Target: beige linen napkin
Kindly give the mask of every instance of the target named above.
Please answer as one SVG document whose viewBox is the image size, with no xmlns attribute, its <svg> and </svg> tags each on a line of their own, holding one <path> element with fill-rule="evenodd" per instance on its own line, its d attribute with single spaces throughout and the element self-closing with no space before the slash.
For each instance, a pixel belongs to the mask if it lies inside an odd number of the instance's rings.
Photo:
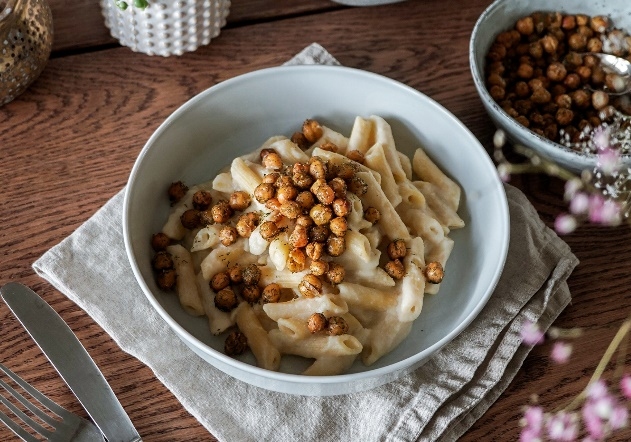
<svg viewBox="0 0 631 442">
<path fill-rule="evenodd" d="M 147 364 L 188 410 L 214 435 L 221 441 L 374 441 L 455 440 L 465 432 L 492 404 L 512 380 L 530 349 L 520 345 L 520 324 L 527 319 L 540 324 L 546 330 L 571 299 L 566 280 L 578 261 L 564 242 L 540 220 L 535 210 L 520 191 L 506 185 L 511 221 L 511 240 L 507 262 L 498 286 L 485 308 L 466 330 L 418 370 L 396 381 L 369 391 L 333 397 L 304 397 L 272 392 L 243 383 L 214 368 L 191 351 L 175 334 L 151 307 L 134 278 L 125 253 L 122 232 L 123 190 L 116 195 L 82 226 L 34 263 L 35 270 L 85 311 L 109 333 L 122 349 Z M 313 44 L 295 57 L 290 63 L 338 63 L 321 46 Z"/>
</svg>

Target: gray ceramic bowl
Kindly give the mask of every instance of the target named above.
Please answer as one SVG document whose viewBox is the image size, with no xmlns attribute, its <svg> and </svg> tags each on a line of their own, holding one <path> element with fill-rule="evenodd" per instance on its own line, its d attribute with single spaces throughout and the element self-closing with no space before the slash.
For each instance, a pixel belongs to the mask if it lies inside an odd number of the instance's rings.
<svg viewBox="0 0 631 442">
<path fill-rule="evenodd" d="M 522 126 L 506 113 L 491 97 L 485 85 L 484 69 L 485 65 L 485 57 L 497 34 L 514 26 L 516 20 L 537 11 L 558 11 L 563 13 L 595 15 L 607 15 L 618 29 L 631 30 L 631 17 L 628 0 L 531 0 L 527 1 L 505 0 L 496 0 L 480 16 L 472 32 L 469 55 L 471 71 L 476 88 L 486 110 L 497 127 L 505 131 L 510 141 L 529 147 L 564 167 L 577 172 L 586 169 L 592 169 L 596 163 L 596 156 L 580 154 L 560 144 L 551 141 Z M 626 161 L 631 163 L 631 158 Z"/>
</svg>

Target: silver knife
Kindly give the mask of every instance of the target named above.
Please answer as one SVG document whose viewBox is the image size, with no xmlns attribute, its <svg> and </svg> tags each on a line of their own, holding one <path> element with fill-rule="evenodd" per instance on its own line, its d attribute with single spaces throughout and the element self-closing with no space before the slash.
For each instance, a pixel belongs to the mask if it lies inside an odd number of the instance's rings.
<svg viewBox="0 0 631 442">
<path fill-rule="evenodd" d="M 8 283 L 0 288 L 0 293 L 5 302 L 46 356 L 76 396 L 108 442 L 140 442 L 141 438 L 104 377 L 90 356 L 72 331 L 55 310 L 51 307 L 31 289 L 19 283 Z"/>
</svg>

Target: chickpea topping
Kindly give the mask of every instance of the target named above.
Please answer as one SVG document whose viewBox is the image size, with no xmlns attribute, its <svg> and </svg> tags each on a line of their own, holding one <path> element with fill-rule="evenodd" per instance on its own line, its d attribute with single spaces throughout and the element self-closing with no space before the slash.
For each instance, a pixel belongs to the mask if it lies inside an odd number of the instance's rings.
<svg viewBox="0 0 631 442">
<path fill-rule="evenodd" d="M 321 293 L 322 287 L 322 283 L 320 279 L 315 275 L 311 274 L 306 274 L 303 278 L 299 284 L 298 288 L 300 293 L 305 297 L 311 298 L 317 296 Z"/>
<path fill-rule="evenodd" d="M 270 184 L 274 184 L 278 179 L 280 177 L 280 173 L 276 172 L 272 172 L 270 173 L 265 175 L 262 180 L 262 183 Z"/>
<path fill-rule="evenodd" d="M 220 241 L 224 246 L 228 246 L 235 243 L 239 237 L 239 234 L 236 228 L 232 226 L 225 226 L 220 229 L 219 236 Z"/>
<path fill-rule="evenodd" d="M 327 226 L 321 226 L 315 225 L 317 226 L 312 226 L 309 230 L 309 237 L 310 241 L 323 243 L 327 240 L 330 235 L 330 231 Z"/>
<path fill-rule="evenodd" d="M 242 211 L 246 209 L 250 206 L 251 202 L 251 196 L 245 191 L 234 191 L 230 196 L 229 202 L 229 206 L 235 211 Z"/>
<path fill-rule="evenodd" d="M 296 218 L 296 224 L 302 226 L 306 228 L 312 226 L 313 224 L 313 220 L 307 215 L 302 214 Z"/>
<path fill-rule="evenodd" d="M 299 205 L 300 203 L 301 208 L 305 210 L 310 210 L 313 206 L 315 203 L 315 199 L 313 194 L 309 191 L 304 191 L 300 193 L 296 196 L 295 200 Z"/>
<path fill-rule="evenodd" d="M 152 267 L 156 270 L 164 270 L 168 269 L 173 268 L 173 260 L 171 255 L 169 252 L 162 250 L 157 253 L 152 260 Z"/>
<path fill-rule="evenodd" d="M 306 268 L 306 256 L 303 250 L 299 248 L 293 248 L 289 253 L 287 261 L 287 266 L 288 270 L 294 273 L 302 271 Z"/>
<path fill-rule="evenodd" d="M 249 238 L 255 229 L 258 224 L 259 219 L 259 215 L 254 212 L 248 212 L 241 215 L 238 219 L 236 225 L 236 229 L 239 235 L 245 238 Z"/>
<path fill-rule="evenodd" d="M 326 179 L 327 171 L 327 163 L 322 160 L 321 158 L 317 157 L 311 157 L 309 163 L 309 171 L 313 178 L 317 179 Z"/>
<path fill-rule="evenodd" d="M 364 218 L 368 221 L 372 223 L 373 225 L 377 223 L 380 219 L 380 214 L 379 210 L 373 207 L 368 207 L 364 212 Z"/>
<path fill-rule="evenodd" d="M 170 245 L 171 240 L 165 233 L 160 232 L 153 235 L 151 239 L 151 245 L 154 251 L 160 251 L 165 249 Z"/>
<path fill-rule="evenodd" d="M 289 186 L 293 186 L 293 182 L 292 178 L 288 175 L 284 174 L 280 174 L 278 178 L 274 184 L 275 187 L 278 188 Z"/>
<path fill-rule="evenodd" d="M 156 280 L 158 287 L 164 290 L 172 290 L 176 284 L 177 275 L 174 269 L 165 269 L 167 270 L 160 271 L 157 275 Z"/>
<path fill-rule="evenodd" d="M 194 208 L 198 210 L 205 210 L 209 208 L 212 203 L 213 199 L 211 193 L 207 191 L 203 190 L 198 190 L 193 194 L 192 203 Z"/>
<path fill-rule="evenodd" d="M 328 322 L 326 317 L 321 313 L 313 313 L 308 319 L 307 326 L 309 330 L 312 334 L 325 330 L 327 326 Z"/>
<path fill-rule="evenodd" d="M 227 287 L 217 292 L 214 299 L 214 303 L 217 308 L 222 311 L 228 312 L 234 309 L 238 304 L 238 299 L 236 294 L 231 287 Z"/>
<path fill-rule="evenodd" d="M 343 266 L 339 264 L 334 262 L 329 262 L 329 268 L 325 275 L 326 279 L 329 283 L 334 285 L 342 283 L 345 277 L 345 270 Z"/>
<path fill-rule="evenodd" d="M 224 345 L 224 353 L 229 356 L 233 357 L 242 354 L 247 350 L 248 346 L 247 337 L 242 332 L 238 331 L 232 331 L 226 338 Z"/>
<path fill-rule="evenodd" d="M 345 217 L 335 217 L 330 222 L 329 227 L 332 233 L 337 236 L 344 236 L 348 228 L 348 224 Z"/>
<path fill-rule="evenodd" d="M 347 153 L 347 157 L 351 160 L 355 161 L 363 165 L 365 161 L 365 157 L 363 153 L 357 150 L 352 150 L 348 152 Z"/>
<path fill-rule="evenodd" d="M 270 283 L 263 289 L 261 297 L 263 303 L 272 303 L 279 302 L 281 298 L 281 288 L 279 284 L 275 283 Z"/>
<path fill-rule="evenodd" d="M 331 142 L 326 142 L 318 146 L 322 149 L 326 151 L 334 152 L 334 153 L 338 152 L 339 148 L 335 143 Z"/>
<path fill-rule="evenodd" d="M 316 120 L 308 119 L 304 121 L 302 129 L 302 133 L 309 143 L 315 143 L 318 139 L 322 137 L 323 130 L 320 124 Z"/>
<path fill-rule="evenodd" d="M 305 249 L 306 253 L 308 257 L 315 261 L 319 260 L 322 256 L 324 250 L 324 246 L 323 243 L 319 242 L 312 242 L 308 243 Z"/>
<path fill-rule="evenodd" d="M 339 256 L 344 253 L 346 246 L 345 242 L 345 238 L 341 236 L 330 236 L 327 240 L 327 253 L 331 256 L 335 257 Z"/>
<path fill-rule="evenodd" d="M 199 214 L 200 225 L 211 225 L 215 222 L 212 215 L 212 210 L 210 209 L 206 209 L 208 210 L 200 211 Z"/>
<path fill-rule="evenodd" d="M 275 196 L 275 188 L 273 184 L 267 183 L 261 183 L 255 188 L 254 192 L 254 196 L 256 200 L 260 203 L 264 203 Z"/>
<path fill-rule="evenodd" d="M 261 289 L 256 285 L 245 285 L 241 291 L 241 295 L 245 301 L 251 304 L 258 302 L 261 296 Z"/>
<path fill-rule="evenodd" d="M 364 195 L 368 191 L 368 186 L 366 182 L 360 177 L 354 176 L 350 181 L 348 185 L 348 190 L 358 196 Z"/>
<path fill-rule="evenodd" d="M 333 316 L 328 318 L 326 331 L 329 335 L 336 336 L 342 335 L 348 333 L 349 327 L 346 321 L 341 317 L 337 316 Z"/>
<path fill-rule="evenodd" d="M 592 95 L 592 105 L 596 110 L 600 110 L 606 107 L 609 103 L 609 96 L 606 92 L 600 91 L 595 91 Z"/>
<path fill-rule="evenodd" d="M 237 263 L 227 268 L 227 273 L 231 282 L 235 284 L 237 284 L 241 283 L 243 279 L 242 274 L 242 270 L 241 266 Z"/>
<path fill-rule="evenodd" d="M 344 180 L 349 180 L 355 175 L 356 169 L 357 171 L 356 166 L 349 162 L 346 162 L 339 164 L 337 168 L 337 177 L 338 177 Z"/>
<path fill-rule="evenodd" d="M 230 285 L 231 279 L 228 272 L 220 272 L 216 274 L 212 277 L 210 283 L 210 287 L 214 290 L 212 291 L 218 292 L 223 289 Z"/>
<path fill-rule="evenodd" d="M 295 200 L 298 194 L 298 190 L 295 186 L 291 185 L 286 185 L 288 186 L 283 186 L 278 188 L 276 194 L 278 201 L 282 204 L 286 203 L 286 202 Z"/>
<path fill-rule="evenodd" d="M 346 198 L 347 186 L 345 181 L 339 177 L 335 177 L 328 182 L 328 184 L 333 190 L 335 194 L 336 199 Z"/>
<path fill-rule="evenodd" d="M 324 275 L 329 269 L 329 263 L 325 261 L 319 260 L 312 260 L 311 264 L 309 269 L 311 273 L 315 275 L 320 276 Z"/>
<path fill-rule="evenodd" d="M 290 139 L 290 140 L 298 146 L 301 150 L 305 150 L 309 147 L 310 143 L 309 141 L 302 132 L 296 132 L 293 133 Z"/>
<path fill-rule="evenodd" d="M 178 202 L 188 192 L 188 188 L 182 181 L 178 181 L 171 184 L 168 189 L 168 194 L 169 200 L 174 203 Z"/>
<path fill-rule="evenodd" d="M 308 244 L 309 238 L 308 233 L 306 227 L 299 224 L 297 224 L 291 234 L 290 233 L 289 242 L 292 246 L 296 248 L 304 247 Z"/>
<path fill-rule="evenodd" d="M 333 211 L 336 216 L 341 217 L 347 216 L 351 212 L 352 208 L 352 204 L 348 199 L 344 198 L 338 198 L 333 201 L 332 206 Z"/>
<path fill-rule="evenodd" d="M 316 225 L 321 226 L 327 224 L 331 220 L 332 216 L 332 212 L 331 208 L 322 204 L 317 204 L 311 208 L 309 214 L 311 218 L 312 218 Z"/>
<path fill-rule="evenodd" d="M 259 226 L 261 236 L 267 241 L 271 241 L 280 231 L 278 227 L 275 222 L 269 221 L 265 221 Z"/>
<path fill-rule="evenodd" d="M 390 261 L 386 264 L 384 269 L 388 275 L 395 279 L 400 279 L 404 277 L 405 271 L 403 263 L 398 259 Z"/>
<path fill-rule="evenodd" d="M 531 35 L 534 31 L 534 22 L 532 18 L 533 17 L 528 16 L 520 19 L 516 22 L 516 26 L 515 27 L 518 32 L 523 35 Z"/>
<path fill-rule="evenodd" d="M 332 203 L 335 198 L 335 194 L 334 190 L 330 187 L 324 179 L 317 179 L 311 187 L 311 191 L 322 204 L 329 205 Z"/>
<path fill-rule="evenodd" d="M 280 170 L 283 166 L 282 159 L 278 153 L 274 152 L 270 152 L 262 157 L 262 165 L 268 169 L 276 170 Z"/>
<path fill-rule="evenodd" d="M 280 202 L 277 198 L 271 198 L 265 202 L 265 207 L 272 211 L 279 211 L 282 204 Z"/>
<path fill-rule="evenodd" d="M 215 223 L 225 223 L 229 221 L 233 214 L 233 210 L 230 207 L 227 201 L 221 200 L 211 208 L 212 217 Z"/>
<path fill-rule="evenodd" d="M 399 259 L 405 257 L 407 253 L 407 249 L 406 247 L 405 240 L 397 239 L 389 243 L 387 247 L 387 253 L 391 260 Z"/>
<path fill-rule="evenodd" d="M 428 282 L 438 284 L 442 282 L 444 275 L 444 271 L 442 266 L 440 262 L 431 262 L 426 265 L 424 274 Z"/>
<path fill-rule="evenodd" d="M 244 284 L 249 285 L 257 285 L 259 282 L 261 276 L 261 272 L 259 268 L 256 264 L 250 264 L 243 269 L 242 276 Z"/>
<path fill-rule="evenodd" d="M 292 180 L 294 185 L 301 189 L 308 189 L 312 185 L 314 180 L 312 176 L 308 172 L 294 172 L 292 176 Z"/>
<path fill-rule="evenodd" d="M 279 210 L 282 215 L 290 219 L 295 219 L 302 214 L 302 208 L 297 202 L 293 201 L 287 201 L 281 205 L 280 210 Z"/>
<path fill-rule="evenodd" d="M 180 220 L 182 225 L 187 229 L 192 230 L 198 227 L 201 223 L 200 216 L 200 211 L 196 209 L 188 209 L 181 215 Z"/>
</svg>

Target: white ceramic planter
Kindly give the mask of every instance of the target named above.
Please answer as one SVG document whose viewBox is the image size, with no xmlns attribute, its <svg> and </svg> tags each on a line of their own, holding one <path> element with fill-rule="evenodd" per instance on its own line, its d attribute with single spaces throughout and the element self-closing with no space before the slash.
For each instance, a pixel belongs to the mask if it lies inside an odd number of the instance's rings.
<svg viewBox="0 0 631 442">
<path fill-rule="evenodd" d="M 195 51 L 198 47 L 209 44 L 211 40 L 219 35 L 221 28 L 225 25 L 231 3 L 229 0 L 191 0 L 163 1 L 153 0 L 145 10 L 129 7 L 123 11 L 116 6 L 113 0 L 100 0 L 103 15 L 107 26 L 112 36 L 118 40 L 121 44 L 130 48 L 134 51 L 152 55 L 159 55 L 163 56 L 180 55 L 186 52 Z"/>
</svg>

